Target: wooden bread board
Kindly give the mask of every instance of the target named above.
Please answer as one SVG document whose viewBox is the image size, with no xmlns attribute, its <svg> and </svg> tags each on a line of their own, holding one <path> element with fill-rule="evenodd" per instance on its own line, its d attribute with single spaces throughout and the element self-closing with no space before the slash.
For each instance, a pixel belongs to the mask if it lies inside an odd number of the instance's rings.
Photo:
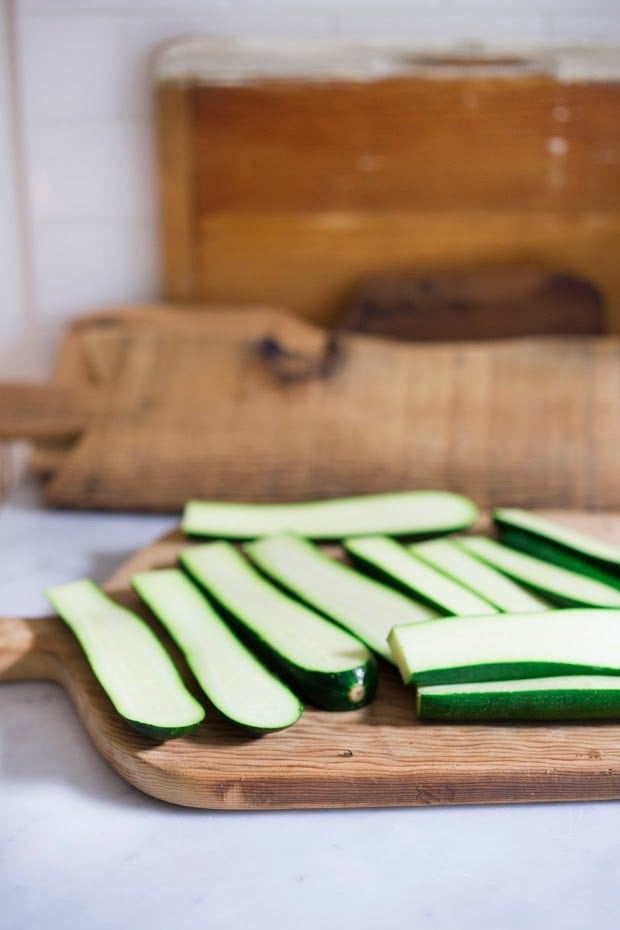
<svg viewBox="0 0 620 930">
<path fill-rule="evenodd" d="M 371 706 L 351 713 L 330 713 L 307 708 L 301 720 L 290 729 L 258 738 L 247 737 L 207 705 L 207 720 L 189 737 L 156 744 L 138 735 L 118 717 L 91 672 L 75 639 L 57 618 L 31 620 L 9 619 L 0 620 L 0 680 L 53 679 L 67 690 L 94 745 L 116 771 L 141 791 L 165 801 L 197 808 L 230 809 L 342 808 L 611 799 L 620 798 L 620 723 L 489 725 L 422 724 L 415 719 L 413 693 L 401 683 L 394 668 L 382 663 L 378 696 Z M 113 576 L 107 586 L 116 598 L 145 614 L 127 585 L 132 572 L 174 564 L 178 551 L 189 544 L 177 531 L 141 551 Z M 548 512 L 550 516 L 607 539 L 620 543 L 620 514 L 596 515 Z"/>
<path fill-rule="evenodd" d="M 501 500 L 502 505 L 612 509 L 620 507 L 620 339 L 616 337 L 546 337 L 477 343 L 405 344 L 359 334 L 342 335 L 339 365 L 326 376 L 286 382 L 260 353 L 265 341 L 282 347 L 293 358 L 321 359 L 328 336 L 325 330 L 298 318 L 272 310 L 129 307 L 77 320 L 67 332 L 52 389 L 0 386 L 0 436 L 39 436 L 36 465 L 47 470 L 46 498 L 54 506 L 179 512 L 187 498 L 267 501 L 312 499 L 391 490 L 434 487 L 465 493 L 484 507 Z"/>
</svg>

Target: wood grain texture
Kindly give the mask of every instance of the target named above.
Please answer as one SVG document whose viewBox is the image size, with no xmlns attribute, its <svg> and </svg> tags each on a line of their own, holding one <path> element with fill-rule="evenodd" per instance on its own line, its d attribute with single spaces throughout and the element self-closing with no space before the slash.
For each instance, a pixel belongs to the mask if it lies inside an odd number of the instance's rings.
<svg viewBox="0 0 620 930">
<path fill-rule="evenodd" d="M 439 77 L 406 76 L 374 81 L 258 81 L 237 86 L 184 85 L 191 115 L 183 128 L 190 129 L 195 190 L 198 212 L 270 211 L 505 210 L 518 205 L 520 210 L 618 210 L 620 206 L 620 164 L 609 154 L 620 151 L 620 83 L 560 83 L 552 77 L 519 75 L 514 77 Z M 557 120 L 558 107 L 562 107 L 563 120 Z"/>
<path fill-rule="evenodd" d="M 616 338 L 538 339 L 480 344 L 398 345 L 356 334 L 345 338 L 342 365 L 329 377 L 284 386 L 264 363 L 257 348 L 267 336 L 287 348 L 320 357 L 326 333 L 302 321 L 276 312 L 212 310 L 207 314 L 181 310 L 159 328 L 134 319 L 124 331 L 124 365 L 112 388 L 103 384 L 107 409 L 68 451 L 47 487 L 48 500 L 55 505 L 128 509 L 179 510 L 189 497 L 253 500 L 309 499 L 377 491 L 430 487 L 462 491 L 482 505 L 567 506 L 603 509 L 620 506 L 620 486 L 617 480 L 620 451 L 620 347 Z"/>
<path fill-rule="evenodd" d="M 606 294 L 615 331 L 620 331 L 620 276 L 618 269 L 620 198 L 620 82 L 564 81 L 540 71 L 540 62 L 521 60 L 511 69 L 474 74 L 466 57 L 447 71 L 430 63 L 427 73 L 413 55 L 411 70 L 387 79 L 330 80 L 329 65 L 319 79 L 246 80 L 237 84 L 185 73 L 182 80 L 160 76 L 155 88 L 158 139 L 165 294 L 177 300 L 274 303 L 314 320 L 332 321 L 346 293 L 368 272 L 405 269 L 424 272 L 470 262 L 532 260 L 591 278 Z"/>
<path fill-rule="evenodd" d="M 218 809 L 340 808 L 520 802 L 583 799 L 612 799 L 620 797 L 620 726 L 612 723 L 540 725 L 424 725 L 415 720 L 412 691 L 402 685 L 394 668 L 382 665 L 378 697 L 367 709 L 348 713 L 329 713 L 307 708 L 300 722 L 288 730 L 254 739 L 241 733 L 209 706 L 206 720 L 191 736 L 158 745 L 136 734 L 116 714 L 94 678 L 74 637 L 56 618 L 34 620 L 5 619 L 0 621 L 0 681 L 46 678 L 58 681 L 69 693 L 94 745 L 113 767 L 134 786 L 159 799 L 192 807 Z M 176 532 L 140 552 L 113 576 L 107 588 L 122 602 L 136 608 L 137 600 L 127 589 L 127 579 L 133 571 L 173 564 L 179 549 L 189 544 Z M 620 514 L 594 515 L 553 511 L 549 515 L 610 540 L 620 541 Z"/>
<path fill-rule="evenodd" d="M 253 213 L 246 211 L 207 214 L 203 217 L 192 247 L 197 274 L 195 291 L 178 294 L 181 300 L 248 305 L 253 302 L 286 308 L 300 316 L 325 324 L 333 323 L 358 282 L 371 273 L 414 271 L 421 273 L 519 261 L 536 262 L 545 267 L 570 271 L 591 279 L 604 293 L 611 329 L 620 333 L 620 277 L 617 256 L 620 250 L 620 212 L 556 212 L 522 211 L 516 210 L 492 211 L 339 212 Z"/>
<path fill-rule="evenodd" d="M 53 384 L 58 391 L 89 392 L 95 405 L 87 427 L 77 439 L 38 442 L 35 465 L 49 480 L 45 489 L 49 502 L 61 506 L 179 511 L 189 497 L 253 500 L 307 499 L 429 486 L 456 490 L 472 496 L 480 505 L 565 506 L 606 509 L 620 507 L 620 348 L 617 338 L 545 338 L 478 343 L 406 345 L 355 334 L 343 338 L 341 360 L 328 377 L 284 383 L 258 350 L 267 338 L 297 359 L 322 361 L 327 333 L 301 319 L 271 311 L 211 308 L 208 312 L 159 306 L 121 308 L 77 321 L 68 331 Z"/>
<path fill-rule="evenodd" d="M 0 438 L 15 438 L 36 439 L 45 438 L 58 439 L 74 437 L 83 430 L 94 411 L 83 392 L 79 394 L 73 390 L 58 386 L 29 384 L 22 382 L 5 382 L 0 385 Z"/>
</svg>

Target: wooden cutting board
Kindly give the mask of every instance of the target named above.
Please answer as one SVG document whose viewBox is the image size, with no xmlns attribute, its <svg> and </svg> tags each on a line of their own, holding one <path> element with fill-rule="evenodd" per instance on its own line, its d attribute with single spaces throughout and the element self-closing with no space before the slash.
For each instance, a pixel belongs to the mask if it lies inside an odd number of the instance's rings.
<svg viewBox="0 0 620 930">
<path fill-rule="evenodd" d="M 415 488 L 442 488 L 470 495 L 481 506 L 565 507 L 606 510 L 620 507 L 620 337 L 548 337 L 480 343 L 406 344 L 354 333 L 341 336 L 338 364 L 309 378 L 290 378 L 290 366 L 316 365 L 325 357 L 326 331 L 301 319 L 271 310 L 130 307 L 76 320 L 68 331 L 53 386 L 0 385 L 0 436 L 39 437 L 38 463 L 51 473 L 45 489 L 48 502 L 55 506 L 179 512 L 188 498 L 260 501 L 311 499 Z"/>
<path fill-rule="evenodd" d="M 308 708 L 299 722 L 288 730 L 254 739 L 241 733 L 209 706 L 206 721 L 191 736 L 158 745 L 138 735 L 118 717 L 91 672 L 75 639 L 57 618 L 33 620 L 9 619 L 0 620 L 0 681 L 43 678 L 58 681 L 70 695 L 94 745 L 118 773 L 143 792 L 166 801 L 192 807 L 218 809 L 342 808 L 603 799 L 620 798 L 620 723 L 565 725 L 435 725 L 416 722 L 412 691 L 403 686 L 395 670 L 382 663 L 378 696 L 370 707 L 355 712 L 331 713 Z M 111 578 L 107 589 L 131 608 L 139 607 L 135 596 L 129 591 L 128 578 L 135 571 L 174 564 L 178 551 L 189 544 L 177 531 L 139 552 Z M 547 512 L 551 516 L 606 539 L 620 541 L 620 513 L 601 515 Z"/>
</svg>

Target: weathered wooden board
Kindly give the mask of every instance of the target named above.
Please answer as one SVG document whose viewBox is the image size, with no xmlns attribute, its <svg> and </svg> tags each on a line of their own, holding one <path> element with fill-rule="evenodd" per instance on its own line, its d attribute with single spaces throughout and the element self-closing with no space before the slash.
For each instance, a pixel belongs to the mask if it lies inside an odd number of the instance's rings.
<svg viewBox="0 0 620 930">
<path fill-rule="evenodd" d="M 596 55 L 576 61 L 570 51 L 526 56 L 426 56 L 409 49 L 356 48 L 343 43 L 223 43 L 187 39 L 162 49 L 155 70 L 165 296 L 177 301 L 266 302 L 321 322 L 331 321 L 352 287 L 369 272 L 446 270 L 473 264 L 528 260 L 588 277 L 604 291 L 615 331 L 620 330 L 620 275 L 617 259 L 620 236 L 620 69 L 607 67 L 603 76 Z"/>
<path fill-rule="evenodd" d="M 207 312 L 137 306 L 76 321 L 70 331 L 71 360 L 82 359 L 82 373 L 55 379 L 47 408 L 36 410 L 35 399 L 45 400 L 45 391 L 25 387 L 17 418 L 18 386 L 0 387 L 0 435 L 54 435 L 59 429 L 61 438 L 46 441 L 43 463 L 52 473 L 46 487 L 47 500 L 56 506 L 179 511 L 189 497 L 266 501 L 308 499 L 427 487 L 458 491 L 473 497 L 480 506 L 557 506 L 602 510 L 620 507 L 620 340 L 616 337 L 549 337 L 469 343 L 405 344 L 358 334 L 343 335 L 339 358 L 327 376 L 283 381 L 278 360 L 321 362 L 327 333 L 301 319 L 270 311 L 213 308 Z M 65 441 L 69 420 L 62 417 L 62 396 L 70 387 L 75 392 L 71 421 L 79 433 Z M 282 354 L 275 361 L 260 351 L 265 342 Z"/>
</svg>

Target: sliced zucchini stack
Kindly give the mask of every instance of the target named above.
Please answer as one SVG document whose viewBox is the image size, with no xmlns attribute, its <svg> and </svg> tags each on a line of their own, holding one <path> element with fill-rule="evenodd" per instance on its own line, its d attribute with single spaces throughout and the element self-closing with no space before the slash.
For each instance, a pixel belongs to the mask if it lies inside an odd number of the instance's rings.
<svg viewBox="0 0 620 930">
<path fill-rule="evenodd" d="M 577 674 L 620 675 L 620 610 L 574 608 L 535 614 L 507 614 L 471 618 L 442 618 L 425 623 L 395 627 L 390 636 L 390 644 L 403 681 L 417 685 L 452 684 L 466 682 L 493 681 Z"/>
<path fill-rule="evenodd" d="M 46 593 L 49 601 L 77 638 L 97 679 L 117 711 L 131 726 L 143 735 L 160 740 L 181 736 L 197 727 L 206 715 L 204 709 L 186 688 L 172 660 L 149 626 L 136 614 L 113 601 L 92 581 L 85 579 L 49 589 Z"/>
<path fill-rule="evenodd" d="M 605 608 L 620 608 L 620 591 L 595 579 L 561 567 L 512 549 L 494 540 L 481 537 L 465 537 L 461 543 L 468 552 L 515 580 L 558 605 L 567 606 L 587 606 Z"/>
<path fill-rule="evenodd" d="M 191 548 L 181 553 L 181 563 L 223 611 L 233 628 L 301 697 L 325 710 L 351 710 L 368 704 L 373 698 L 377 683 L 376 661 L 366 647 L 349 633 L 285 595 L 263 578 L 231 544 L 224 542 L 213 542 Z"/>
<path fill-rule="evenodd" d="M 592 537 L 587 534 L 561 525 L 541 516 L 517 509 L 501 508 L 494 511 L 494 520 L 501 540 L 509 546 L 563 567 L 595 578 L 616 588 L 620 588 L 620 547 Z"/>
<path fill-rule="evenodd" d="M 379 536 L 370 536 L 344 540 L 343 546 L 355 563 L 365 571 L 401 590 L 422 600 L 442 614 L 462 616 L 498 613 L 497 609 L 478 595 L 416 557 L 415 550 L 411 551 L 390 538 Z"/>
<path fill-rule="evenodd" d="M 291 726 L 301 716 L 303 708 L 298 698 L 247 649 L 218 615 L 205 597 L 184 573 L 177 569 L 161 569 L 138 573 L 131 578 L 132 586 L 166 628 L 171 637 L 184 653 L 187 662 L 202 689 L 219 711 L 235 723 L 256 733 L 277 730 Z"/>
<path fill-rule="evenodd" d="M 588 675 L 572 675 L 507 681 L 471 682 L 418 687 L 416 695 L 417 715 L 422 719 L 451 722 L 482 721 L 491 719 L 495 721 L 535 721 L 617 719 L 620 715 L 620 676 Z"/>
<path fill-rule="evenodd" d="M 246 545 L 245 550 L 262 571 L 297 597 L 351 632 L 371 649 L 389 661 L 394 662 L 386 639 L 394 625 L 423 621 L 435 616 L 437 612 L 361 574 L 350 567 L 326 555 L 311 543 L 296 536 L 282 534 L 261 539 Z"/>
<path fill-rule="evenodd" d="M 395 536 L 415 536 L 448 533 L 469 527 L 477 517 L 477 509 L 473 502 L 460 495 L 444 491 L 409 491 L 289 504 L 249 504 L 190 500 L 184 510 L 181 527 L 185 534 L 235 540 L 247 540 L 278 533 L 290 533 L 317 540 L 339 540 L 345 537 L 378 533 Z"/>
<path fill-rule="evenodd" d="M 435 539 L 412 545 L 411 550 L 416 556 L 471 590 L 502 612 L 540 612 L 551 608 L 550 602 L 531 592 L 526 588 L 469 553 L 457 540 L 445 539 Z"/>
</svg>

